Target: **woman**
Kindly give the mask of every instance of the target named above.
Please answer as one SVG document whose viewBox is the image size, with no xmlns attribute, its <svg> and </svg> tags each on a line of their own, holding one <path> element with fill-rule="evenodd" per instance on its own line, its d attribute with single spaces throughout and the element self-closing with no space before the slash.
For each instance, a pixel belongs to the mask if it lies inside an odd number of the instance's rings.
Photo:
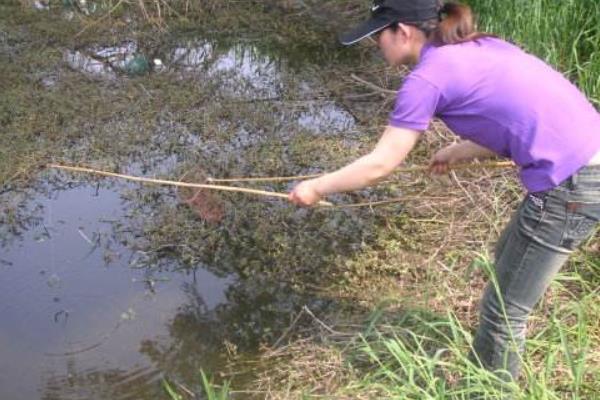
<svg viewBox="0 0 600 400">
<path fill-rule="evenodd" d="M 437 0 L 376 0 L 372 7 L 370 19 L 341 38 L 342 43 L 348 45 L 373 35 L 385 59 L 391 66 L 408 65 L 412 67 L 397 95 L 395 106 L 389 117 L 389 123 L 375 148 L 371 153 L 332 173 L 298 184 L 289 195 L 290 201 L 303 206 L 313 205 L 325 195 L 364 188 L 387 176 L 404 160 L 434 116 L 444 121 L 451 130 L 465 140 L 438 151 L 430 160 L 433 173 L 444 173 L 455 163 L 496 155 L 511 158 L 520 168 L 520 178 L 528 193 L 499 240 L 495 254 L 495 265 L 498 289 L 489 284 L 482 299 L 480 321 L 473 345 L 475 357 L 486 369 L 508 371 L 507 380 L 518 376 L 527 318 L 555 275 L 576 247 L 593 233 L 600 216 L 600 116 L 583 94 L 560 74 L 538 59 L 495 37 L 475 32 L 470 7 L 455 3 L 440 5 Z"/>
</svg>

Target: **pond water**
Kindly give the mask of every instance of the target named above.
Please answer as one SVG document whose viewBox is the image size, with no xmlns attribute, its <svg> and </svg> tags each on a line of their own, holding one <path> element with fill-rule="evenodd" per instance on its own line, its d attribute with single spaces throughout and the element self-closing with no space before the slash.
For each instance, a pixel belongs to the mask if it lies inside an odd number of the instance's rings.
<svg viewBox="0 0 600 400">
<path fill-rule="evenodd" d="M 331 309 L 332 303 L 295 289 L 295 283 L 275 280 L 264 270 L 288 268 L 324 274 L 333 254 L 358 248 L 368 234 L 368 229 L 355 214 L 341 212 L 324 217 L 280 202 L 249 205 L 245 212 L 243 203 L 216 225 L 198 221 L 188 229 L 201 232 L 201 238 L 193 244 L 177 242 L 158 245 L 149 237 L 148 224 L 169 223 L 169 216 L 184 213 L 175 190 L 167 188 L 147 188 L 126 182 L 46 171 L 28 188 L 7 190 L 0 194 L 2 222 L 0 229 L 0 314 L 3 318 L 0 333 L 0 399 L 167 399 L 161 384 L 165 377 L 199 392 L 199 369 L 214 375 L 226 370 L 228 351 L 252 357 L 260 343 L 272 343 L 281 335 L 304 305 L 317 313 Z M 245 100 L 279 98 L 285 91 L 281 61 L 258 55 L 252 46 L 237 46 L 218 51 L 208 42 L 196 41 L 179 45 L 164 54 L 156 73 L 177 74 L 219 82 L 221 92 Z M 122 172 L 150 176 L 177 176 L 187 151 L 222 164 L 226 158 L 238 167 L 248 164 L 243 152 L 273 138 L 241 124 L 226 139 L 215 140 L 172 121 L 159 128 L 146 145 L 126 158 Z M 355 131 L 353 116 L 331 100 L 320 99 L 280 106 L 278 139 L 289 140 L 294 129 L 321 136 Z M 97 46 L 84 51 L 66 51 L 63 61 L 67 67 L 97 79 L 115 81 L 126 78 L 118 67 L 139 48 L 133 41 L 116 48 Z M 85 138 L 70 149 L 73 154 L 91 146 L 94 138 Z M 315 82 L 301 82 L 300 90 L 313 91 Z M 191 252 L 177 249 L 193 246 Z M 220 170 L 206 164 L 207 170 Z"/>
<path fill-rule="evenodd" d="M 51 188 L 19 206 L 29 221 L 25 230 L 5 241 L 2 248 L 0 274 L 0 313 L 4 319 L 0 338 L 0 394 L 3 399 L 68 398 L 152 398 L 162 393 L 157 383 L 164 375 L 164 366 L 156 365 L 146 343 L 168 346 L 170 341 L 169 327 L 186 306 L 197 307 L 198 315 L 209 316 L 219 304 L 226 301 L 225 290 L 230 283 L 228 277 L 219 277 L 199 267 L 192 273 L 149 274 L 147 269 L 136 268 L 136 262 L 143 253 L 127 247 L 117 235 L 118 226 L 127 220 L 127 207 L 116 189 L 78 183 L 65 188 Z M 190 304 L 190 297 L 196 294 L 202 302 Z"/>
<path fill-rule="evenodd" d="M 306 304 L 316 311 L 326 310 L 328 302 L 296 294 L 283 284 L 263 279 L 242 279 L 234 272 L 236 264 L 224 268 L 199 264 L 190 269 L 174 257 L 149 257 L 148 250 L 139 245 L 140 206 L 128 200 L 129 191 L 141 189 L 125 183 L 87 182 L 52 173 L 36 184 L 34 189 L 2 196 L 19 223 L 4 228 L 0 259 L 0 314 L 4 319 L 0 336 L 0 398 L 5 399 L 156 399 L 167 398 L 160 384 L 165 377 L 199 391 L 198 371 L 202 369 L 209 373 L 219 373 L 226 367 L 225 346 L 229 342 L 248 356 L 264 338 L 281 334 L 295 312 Z M 143 206 L 145 212 L 154 207 Z"/>
</svg>

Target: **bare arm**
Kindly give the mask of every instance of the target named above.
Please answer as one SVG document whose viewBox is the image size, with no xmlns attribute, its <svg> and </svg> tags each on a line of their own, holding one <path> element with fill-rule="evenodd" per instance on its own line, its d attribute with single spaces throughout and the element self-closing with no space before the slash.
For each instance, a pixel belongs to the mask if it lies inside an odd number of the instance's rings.
<svg viewBox="0 0 600 400">
<path fill-rule="evenodd" d="M 318 178 L 303 182 L 294 188 L 290 195 L 290 201 L 300 205 L 311 205 L 315 203 L 324 195 L 361 189 L 371 185 L 384 178 L 392 172 L 404 159 L 417 142 L 420 133 L 412 130 L 388 126 L 381 137 L 373 151 L 342 168 Z"/>
</svg>

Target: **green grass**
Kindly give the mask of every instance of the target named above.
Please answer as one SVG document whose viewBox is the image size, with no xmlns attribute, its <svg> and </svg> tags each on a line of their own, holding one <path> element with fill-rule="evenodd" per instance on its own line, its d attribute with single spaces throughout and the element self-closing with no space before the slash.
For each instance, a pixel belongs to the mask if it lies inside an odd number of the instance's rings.
<svg viewBox="0 0 600 400">
<path fill-rule="evenodd" d="M 359 344 L 350 351 L 360 355 L 354 357 L 355 366 L 360 366 L 361 353 L 367 357 L 362 360 L 362 369 L 367 371 L 360 381 L 351 383 L 342 392 L 355 392 L 359 398 L 369 398 L 368 393 L 377 393 L 378 398 L 415 399 L 469 399 L 472 394 L 484 399 L 497 399 L 509 391 L 515 399 L 596 399 L 600 390 L 598 383 L 600 367 L 590 362 L 598 356 L 593 344 L 598 342 L 598 327 L 594 320 L 600 311 L 597 302 L 597 291 L 591 291 L 569 301 L 556 302 L 546 323 L 535 329 L 536 333 L 529 339 L 523 361 L 522 382 L 506 384 L 495 375 L 482 369 L 468 358 L 472 337 L 469 329 L 452 312 L 440 317 L 432 314 L 412 312 L 391 323 L 383 324 L 372 334 L 362 335 Z M 568 292 L 567 286 L 582 278 L 575 270 L 561 275 L 554 287 L 555 292 L 564 294 Z M 486 257 L 481 257 L 482 265 L 488 271 L 493 267 Z M 590 258 L 584 257 L 584 263 L 593 262 Z"/>
<path fill-rule="evenodd" d="M 364 393 L 377 392 L 380 398 L 419 399 L 467 399 L 476 394 L 488 399 L 497 399 L 504 393 L 512 392 L 515 399 L 592 399 L 598 388 L 590 381 L 584 378 L 588 366 L 585 361 L 588 354 L 590 336 L 586 334 L 586 318 L 582 313 L 573 325 L 559 318 L 553 321 L 552 332 L 560 337 L 560 343 L 555 343 L 548 338 L 543 341 L 546 356 L 533 362 L 525 360 L 523 381 L 521 385 L 505 383 L 496 376 L 480 368 L 467 358 L 471 336 L 468 329 L 451 313 L 443 319 L 434 322 L 423 319 L 414 320 L 421 326 L 402 328 L 394 324 L 386 335 L 379 333 L 379 337 L 363 338 L 362 349 L 369 361 L 378 367 L 365 374 L 359 382 L 349 385 L 345 392 L 356 391 Z M 554 376 L 557 359 L 567 360 L 568 372 L 558 385 Z"/>
<path fill-rule="evenodd" d="M 205 396 L 206 400 L 225 400 L 230 398 L 230 394 L 229 383 L 225 382 L 222 386 L 218 386 L 213 383 L 207 376 L 204 371 L 200 371 L 201 381 Z M 169 396 L 173 400 L 183 400 L 187 398 L 176 390 L 175 390 L 169 382 L 165 380 L 163 383 L 165 390 Z M 185 392 L 188 394 L 189 390 Z"/>
<path fill-rule="evenodd" d="M 516 42 L 527 50 L 543 59 L 564 73 L 581 88 L 596 105 L 600 105 L 600 2 L 596 0 L 502 0 L 467 0 L 479 16 L 481 30 L 497 34 L 506 39 Z"/>
</svg>

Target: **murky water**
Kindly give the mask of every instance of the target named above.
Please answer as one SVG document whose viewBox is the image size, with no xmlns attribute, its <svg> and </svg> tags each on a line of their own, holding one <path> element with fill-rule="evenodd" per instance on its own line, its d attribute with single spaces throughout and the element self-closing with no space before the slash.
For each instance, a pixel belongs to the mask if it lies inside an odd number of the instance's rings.
<svg viewBox="0 0 600 400">
<path fill-rule="evenodd" d="M 321 310 L 327 304 L 295 294 L 276 282 L 241 279 L 229 270 L 218 276 L 201 263 L 190 269 L 168 256 L 151 262 L 147 251 L 138 247 L 138 206 L 126 200 L 127 192 L 138 188 L 125 184 L 93 184 L 54 175 L 51 184 L 40 182 L 41 189 L 11 195 L 17 210 L 7 207 L 18 214 L 20 224 L 5 228 L 0 259 L 0 313 L 3 319 L 0 337 L 0 398 L 5 399 L 166 399 L 161 380 L 166 377 L 198 390 L 198 370 L 215 373 L 225 369 L 225 342 L 229 340 L 246 352 L 258 344 L 266 334 L 279 334 L 289 322 L 290 315 L 306 303 Z"/>
<path fill-rule="evenodd" d="M 226 369 L 228 348 L 250 355 L 261 342 L 272 343 L 289 325 L 295 313 L 308 304 L 315 313 L 329 309 L 331 303 L 293 290 L 295 283 L 271 279 L 265 270 L 286 268 L 326 275 L 327 264 L 336 253 L 348 254 L 365 240 L 369 230 L 352 214 L 314 215 L 279 202 L 247 203 L 239 201 L 217 226 L 200 222 L 187 228 L 201 235 L 193 243 L 181 242 L 175 234 L 171 242 L 148 238 L 172 217 L 185 213 L 174 190 L 163 188 L 151 189 L 112 180 L 46 172 L 28 189 L 0 194 L 4 224 L 0 228 L 0 399 L 167 399 L 161 384 L 163 377 L 185 385 L 199 391 L 198 370 L 217 373 Z M 177 176 L 181 162 L 195 155 L 220 165 L 203 165 L 211 172 L 234 166 L 239 174 L 252 170 L 244 152 L 273 140 L 274 136 L 254 131 L 251 124 L 238 123 L 226 138 L 215 139 L 170 120 L 158 128 L 151 141 L 128 158 L 122 172 L 150 176 Z M 164 69 L 159 73 L 184 74 L 187 79 L 204 79 L 220 82 L 221 93 L 244 100 L 279 99 L 285 91 L 280 62 L 258 55 L 253 47 L 236 46 L 223 52 L 206 42 L 198 41 L 176 47 L 164 55 Z M 329 99 L 288 103 L 279 107 L 274 116 L 281 128 L 273 134 L 280 140 L 290 140 L 295 129 L 315 135 L 330 135 L 355 130 L 353 117 Z M 120 48 L 89 48 L 90 58 L 83 52 L 66 52 L 64 60 L 69 67 L 102 79 L 126 79 L 114 66 L 129 60 L 138 47 L 132 42 Z M 91 146 L 91 138 L 76 145 L 72 153 Z M 301 87 L 314 91 L 314 82 L 303 82 Z"/>
<path fill-rule="evenodd" d="M 207 316 L 221 303 L 226 301 L 225 290 L 231 282 L 229 278 L 220 278 L 200 267 L 192 273 L 148 273 L 148 269 L 135 268 L 142 253 L 123 244 L 119 226 L 127 224 L 127 207 L 116 188 L 77 183 L 72 187 L 49 190 L 20 205 L 22 215 L 28 215 L 30 226 L 4 243 L 1 254 L 0 281 L 0 314 L 3 320 L 0 338 L 0 390 L 3 399 L 68 398 L 156 398 L 163 393 L 157 383 L 164 375 L 164 369 L 154 364 L 147 343 L 168 345 L 170 340 L 169 327 L 185 307 L 197 307 L 198 316 Z M 190 294 L 200 294 L 201 304 L 190 304 Z"/>
</svg>

